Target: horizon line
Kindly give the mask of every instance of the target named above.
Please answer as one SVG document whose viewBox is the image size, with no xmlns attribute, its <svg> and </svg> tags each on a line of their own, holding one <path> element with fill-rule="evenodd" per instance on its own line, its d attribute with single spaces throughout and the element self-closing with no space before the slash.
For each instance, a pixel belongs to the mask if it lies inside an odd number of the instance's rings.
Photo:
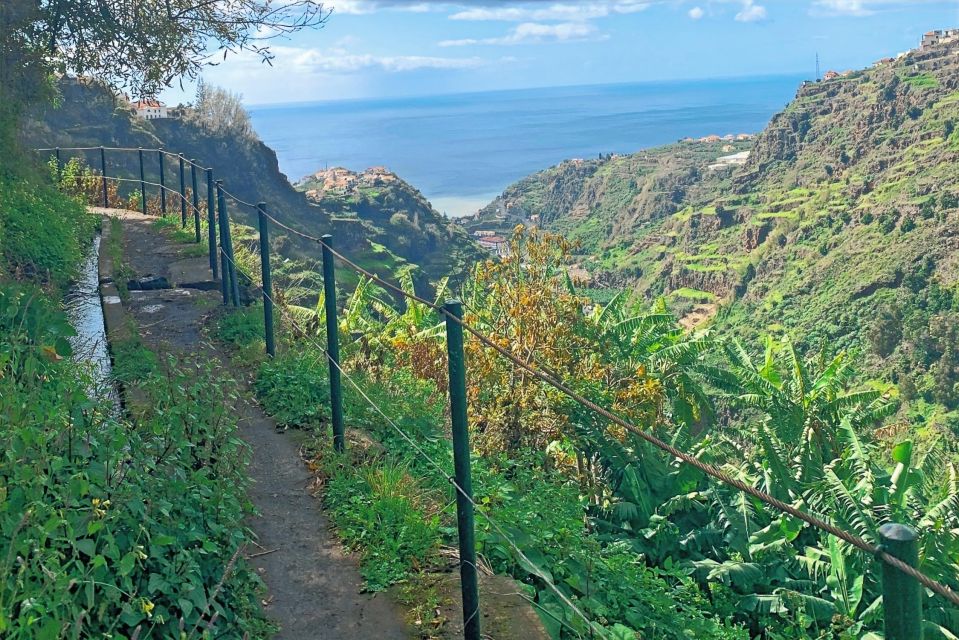
<svg viewBox="0 0 959 640">
<path fill-rule="evenodd" d="M 637 85 L 648 85 L 704 82 L 724 80 L 734 81 L 782 78 L 800 78 L 805 72 L 793 71 L 771 74 L 741 75 L 630 81 L 595 83 L 578 83 L 562 85 L 537 85 L 525 87 L 433 93 L 421 93 L 404 95 L 338 98 L 328 98 L 313 100 L 303 100 L 287 102 L 257 103 L 244 103 L 245 108 L 270 108 L 304 106 L 319 104 L 359 102 L 373 102 L 410 99 L 475 95 L 480 94 L 518 92 L 541 89 L 559 89 Z"/>
</svg>

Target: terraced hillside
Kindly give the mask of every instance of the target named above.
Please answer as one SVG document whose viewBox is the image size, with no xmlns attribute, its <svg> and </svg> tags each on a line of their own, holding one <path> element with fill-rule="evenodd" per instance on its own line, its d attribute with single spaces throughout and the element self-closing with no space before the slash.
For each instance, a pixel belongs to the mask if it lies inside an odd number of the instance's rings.
<svg viewBox="0 0 959 640">
<path fill-rule="evenodd" d="M 810 344 L 825 339 L 844 345 L 862 342 L 877 310 L 901 296 L 928 295 L 930 283 L 952 292 L 957 279 L 957 178 L 959 174 L 959 50 L 947 46 L 919 52 L 832 80 L 802 85 L 792 103 L 751 143 L 680 143 L 627 156 L 563 163 L 519 181 L 469 223 L 472 229 L 503 227 L 518 221 L 534 222 L 582 241 L 582 264 L 596 286 L 627 286 L 648 299 L 665 293 L 681 313 L 695 313 L 693 325 L 718 311 L 725 320 L 715 325 L 721 330 L 755 334 L 786 329 Z M 749 148 L 746 164 L 716 160 Z"/>
</svg>

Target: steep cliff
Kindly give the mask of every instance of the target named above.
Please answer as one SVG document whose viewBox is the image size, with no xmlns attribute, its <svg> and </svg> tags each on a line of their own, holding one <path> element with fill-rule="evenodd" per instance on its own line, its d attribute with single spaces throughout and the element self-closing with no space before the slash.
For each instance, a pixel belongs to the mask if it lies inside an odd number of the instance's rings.
<svg viewBox="0 0 959 640">
<path fill-rule="evenodd" d="M 359 174 L 342 168 L 332 168 L 319 171 L 298 181 L 294 187 L 304 192 L 307 198 L 338 221 L 359 220 L 370 229 L 372 240 L 389 246 L 392 251 L 403 258 L 418 264 L 428 272 L 446 274 L 462 273 L 468 266 L 486 256 L 462 228 L 435 210 L 422 193 L 393 173 L 382 167 L 373 167 Z"/>
<path fill-rule="evenodd" d="M 274 213 L 294 227 L 315 236 L 332 232 L 339 247 L 355 253 L 364 263 L 385 273 L 392 273 L 398 266 L 410 263 L 422 284 L 450 274 L 451 269 L 463 269 L 477 249 L 470 239 L 439 214 L 431 220 L 431 242 L 420 242 L 421 230 L 377 225 L 383 217 L 388 221 L 392 214 L 377 215 L 376 203 L 326 202 L 313 202 L 295 188 L 280 170 L 275 152 L 254 136 L 212 130 L 190 117 L 147 120 L 134 116 L 128 104 L 103 87 L 73 80 L 65 80 L 61 83 L 62 101 L 59 107 L 47 107 L 32 115 L 21 133 L 26 147 L 84 147 L 88 146 L 164 148 L 215 169 L 215 178 L 223 180 L 226 188 L 240 198 L 252 202 L 264 201 Z M 137 153 L 110 152 L 108 156 L 108 171 L 112 176 L 139 177 Z M 287 253 L 300 257 L 316 256 L 316 247 L 292 237 L 282 245 Z M 240 222 L 255 225 L 255 211 L 231 205 L 231 215 Z M 155 153 L 148 153 L 145 162 L 147 180 L 158 180 L 159 162 Z M 98 168 L 99 157 L 92 151 L 85 158 Z M 176 167 L 168 160 L 168 176 L 175 182 Z"/>
</svg>

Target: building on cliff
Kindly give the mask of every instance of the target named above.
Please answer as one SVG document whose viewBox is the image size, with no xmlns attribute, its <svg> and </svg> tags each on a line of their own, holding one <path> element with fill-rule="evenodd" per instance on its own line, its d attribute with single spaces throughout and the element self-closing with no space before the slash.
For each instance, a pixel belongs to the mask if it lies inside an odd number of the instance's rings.
<svg viewBox="0 0 959 640">
<path fill-rule="evenodd" d="M 167 105 L 155 99 L 141 99 L 132 105 L 139 117 L 146 119 L 164 119 L 169 117 Z"/>
<path fill-rule="evenodd" d="M 920 50 L 924 50 L 937 45 L 959 41 L 959 29 L 948 29 L 944 30 L 935 30 L 927 32 L 923 35 L 920 45 Z"/>
<path fill-rule="evenodd" d="M 502 236 L 495 235 L 491 236 L 484 236 L 477 239 L 477 243 L 493 254 L 500 257 L 507 257 L 510 252 L 508 240 Z"/>
</svg>

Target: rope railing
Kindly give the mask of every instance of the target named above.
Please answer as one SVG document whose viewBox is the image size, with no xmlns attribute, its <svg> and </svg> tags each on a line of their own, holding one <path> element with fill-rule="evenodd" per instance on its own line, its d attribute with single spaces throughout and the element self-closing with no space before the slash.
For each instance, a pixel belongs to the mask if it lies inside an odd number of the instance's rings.
<svg viewBox="0 0 959 640">
<path fill-rule="evenodd" d="M 472 498 L 469 488 L 469 477 L 452 477 L 437 463 L 368 396 L 339 362 L 333 263 L 334 258 L 353 271 L 402 298 L 424 305 L 446 319 L 448 342 L 453 329 L 466 331 L 484 346 L 540 381 L 552 387 L 584 408 L 618 426 L 681 462 L 692 466 L 711 478 L 750 496 L 778 511 L 837 538 L 870 555 L 959 607 L 959 595 L 948 586 L 928 576 L 904 559 L 913 555 L 917 545 L 914 531 L 910 540 L 884 534 L 885 525 L 879 530 L 883 544 L 876 545 L 817 516 L 785 502 L 664 441 L 623 417 L 589 399 L 555 374 L 517 357 L 493 338 L 464 320 L 458 302 L 452 312 L 450 304 L 440 305 L 399 287 L 356 263 L 333 247 L 328 236 L 319 238 L 294 228 L 267 212 L 265 204 L 248 202 L 227 191 L 220 181 L 216 181 L 216 203 L 213 194 L 212 170 L 204 169 L 207 175 L 208 217 L 211 268 L 216 279 L 217 257 L 222 267 L 221 286 L 224 302 L 239 306 L 237 273 L 255 281 L 240 269 L 234 258 L 226 200 L 256 210 L 260 223 L 260 257 L 263 284 L 259 287 L 265 303 L 267 353 L 273 356 L 272 311 L 275 306 L 299 336 L 303 336 L 326 357 L 330 366 L 331 395 L 334 429 L 334 447 L 341 452 L 343 445 L 342 411 L 339 378 L 341 374 L 380 416 L 456 489 L 457 495 L 464 498 L 471 511 L 477 511 L 531 567 L 537 567 Z M 284 305 L 274 303 L 271 283 L 268 232 L 269 224 L 322 247 L 327 304 L 327 348 L 319 346 L 287 311 Z M 162 149 L 146 150 L 110 147 L 115 150 L 140 152 L 140 179 L 108 177 L 113 180 L 140 184 L 142 194 L 147 184 L 180 195 L 194 210 L 199 242 L 199 220 L 196 205 L 187 201 L 181 179 L 181 193 L 164 185 L 162 169 L 160 183 L 145 181 L 143 171 L 143 151 L 151 151 L 182 158 Z M 538 575 L 559 598 L 587 623 L 589 630 L 600 629 L 544 575 Z M 468 640 L 480 637 L 474 612 L 463 611 Z M 104 147 L 74 147 L 36 151 L 101 150 L 101 162 L 105 170 Z M 450 346 L 450 406 L 457 402 L 453 394 L 454 352 Z M 469 531 L 470 548 L 466 549 L 461 535 L 461 570 L 471 550 L 473 534 Z M 465 434 L 465 377 L 462 392 L 463 428 L 468 457 L 468 438 Z M 891 630 L 887 616 L 887 640 L 910 637 Z M 899 578 L 883 572 L 883 587 Z M 468 584 L 463 574 L 464 604 L 467 599 Z M 219 226 L 220 248 L 216 247 L 215 224 Z M 454 420 L 454 455 L 458 431 Z M 462 358 L 462 338 L 458 358 Z M 474 572 L 472 590 L 476 589 Z M 916 607 L 921 606 L 916 594 Z"/>
</svg>

